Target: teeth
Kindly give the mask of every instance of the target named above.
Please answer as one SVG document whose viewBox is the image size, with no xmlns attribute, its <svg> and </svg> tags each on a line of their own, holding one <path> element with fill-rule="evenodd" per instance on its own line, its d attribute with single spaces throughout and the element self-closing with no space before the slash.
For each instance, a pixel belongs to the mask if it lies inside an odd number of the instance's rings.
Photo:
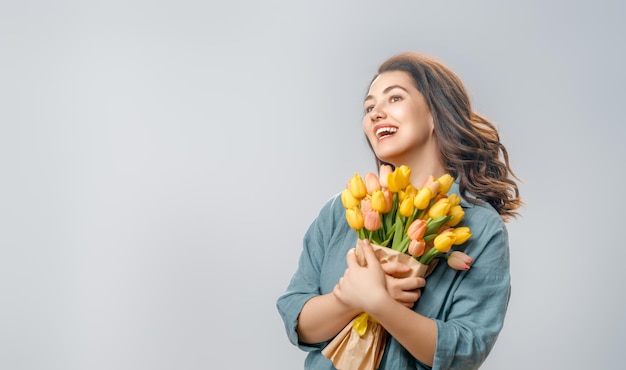
<svg viewBox="0 0 626 370">
<path fill-rule="evenodd" d="M 393 127 L 382 127 L 376 130 L 376 136 L 379 138 L 385 135 L 392 134 L 396 132 L 397 130 L 397 128 Z"/>
</svg>

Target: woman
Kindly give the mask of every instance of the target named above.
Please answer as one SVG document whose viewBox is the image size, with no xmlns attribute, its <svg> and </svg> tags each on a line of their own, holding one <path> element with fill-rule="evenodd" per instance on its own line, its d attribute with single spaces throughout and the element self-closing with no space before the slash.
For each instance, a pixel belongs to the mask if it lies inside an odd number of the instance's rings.
<svg viewBox="0 0 626 370">
<path fill-rule="evenodd" d="M 497 130 L 489 121 L 472 111 L 468 95 L 460 79 L 442 63 L 426 56 L 414 53 L 403 53 L 385 61 L 372 81 L 364 101 L 363 129 L 378 164 L 405 165 L 411 168 L 411 184 L 422 184 L 431 175 L 436 178 L 448 172 L 457 180 L 449 192 L 461 195 L 465 216 L 462 222 L 472 230 L 472 238 L 463 246 L 474 261 L 469 271 L 458 271 L 441 264 L 436 266 L 426 281 L 422 278 L 395 278 L 407 268 L 399 264 L 380 264 L 366 242 L 363 249 L 368 265 L 362 268 L 357 262 L 354 252 L 356 234 L 345 221 L 345 209 L 338 194 L 328 201 L 308 229 L 297 269 L 284 294 L 279 297 L 277 306 L 285 325 L 289 339 L 303 350 L 310 352 L 305 361 L 305 369 L 333 369 L 332 363 L 321 354 L 321 350 L 357 313 L 366 312 L 380 323 L 390 335 L 379 369 L 475 369 L 481 365 L 491 350 L 503 325 L 510 294 L 508 234 L 504 223 L 514 217 L 522 203 L 509 163 L 507 150 L 500 142 Z"/>
</svg>

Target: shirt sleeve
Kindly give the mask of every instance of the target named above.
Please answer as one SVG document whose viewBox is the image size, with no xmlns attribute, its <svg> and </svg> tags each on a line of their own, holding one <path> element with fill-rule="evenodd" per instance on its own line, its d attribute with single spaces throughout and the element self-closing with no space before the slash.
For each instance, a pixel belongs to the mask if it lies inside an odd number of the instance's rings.
<svg viewBox="0 0 626 370">
<path fill-rule="evenodd" d="M 315 344 L 304 344 L 299 341 L 296 329 L 299 315 L 303 307 L 308 300 L 321 294 L 320 283 L 320 273 L 324 256 L 324 251 L 328 238 L 327 233 L 331 226 L 328 223 L 328 215 L 331 211 L 332 205 L 330 200 L 324 206 L 305 234 L 303 242 L 303 248 L 299 258 L 297 269 L 290 281 L 285 291 L 278 299 L 276 305 L 285 327 L 289 341 L 304 351 L 310 351 L 322 349 L 327 342 Z"/>
<path fill-rule="evenodd" d="M 510 281 L 508 235 L 504 224 L 499 217 L 488 217 L 480 223 L 471 226 L 472 232 L 478 232 L 478 244 L 471 245 L 475 252 L 465 251 L 475 259 L 469 271 L 457 272 L 457 282 L 452 284 L 453 290 L 447 298 L 452 301 L 447 305 L 449 312 L 444 313 L 443 318 L 436 320 L 438 335 L 433 369 L 477 369 L 484 361 L 491 350 L 502 328 L 510 296 Z"/>
</svg>

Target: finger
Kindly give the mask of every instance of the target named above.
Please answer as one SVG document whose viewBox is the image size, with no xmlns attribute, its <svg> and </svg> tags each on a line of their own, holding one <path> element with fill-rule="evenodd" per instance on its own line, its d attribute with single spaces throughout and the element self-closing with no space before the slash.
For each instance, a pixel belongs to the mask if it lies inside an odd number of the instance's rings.
<svg viewBox="0 0 626 370">
<path fill-rule="evenodd" d="M 424 278 L 414 277 L 407 277 L 409 278 L 397 279 L 396 283 L 399 288 L 404 291 L 411 291 L 422 288 L 425 286 L 425 280 Z"/>
<path fill-rule="evenodd" d="M 362 244 L 362 247 L 365 258 L 368 266 L 380 266 L 378 259 L 375 254 L 369 240 L 365 239 Z"/>
<path fill-rule="evenodd" d="M 395 297 L 396 301 L 397 301 L 405 305 L 411 305 L 411 306 L 418 300 L 421 295 L 421 291 L 419 290 L 414 290 L 416 291 L 404 292 L 402 294 L 397 297 Z"/>
<path fill-rule="evenodd" d="M 356 255 L 355 250 L 356 249 L 352 248 L 347 252 L 346 257 L 346 259 L 348 267 L 349 268 L 353 268 L 357 266 L 361 266 L 358 263 Z"/>
<path fill-rule="evenodd" d="M 392 276 L 397 275 L 403 275 L 410 271 L 411 269 L 408 265 L 398 262 L 392 261 L 394 262 L 388 262 L 381 264 L 383 271 L 387 274 Z"/>
<path fill-rule="evenodd" d="M 425 287 L 426 283 L 426 279 L 423 277 L 417 277 L 417 286 L 418 288 L 422 288 Z"/>
<path fill-rule="evenodd" d="M 339 301 L 343 303 L 343 299 L 342 297 L 340 284 L 341 280 L 340 281 L 338 284 L 337 283 L 333 289 L 333 294 Z"/>
</svg>

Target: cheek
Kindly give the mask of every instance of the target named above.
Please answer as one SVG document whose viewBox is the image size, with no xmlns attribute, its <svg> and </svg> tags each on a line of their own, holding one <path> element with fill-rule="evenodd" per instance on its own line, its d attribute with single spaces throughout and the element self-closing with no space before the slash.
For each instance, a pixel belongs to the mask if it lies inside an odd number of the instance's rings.
<svg viewBox="0 0 626 370">
<path fill-rule="evenodd" d="M 376 138 L 375 135 L 372 130 L 372 123 L 370 119 L 366 117 L 365 117 L 362 122 L 362 128 L 365 135 L 370 143 L 372 143 L 376 142 Z"/>
<path fill-rule="evenodd" d="M 371 125 L 370 121 L 366 115 L 362 120 L 362 128 L 365 134 L 369 137 L 370 133 L 369 134 L 368 129 Z"/>
<path fill-rule="evenodd" d="M 403 120 L 410 119 L 412 111 L 411 112 L 411 107 L 406 104 L 396 104 L 387 109 L 387 114 L 393 118 L 397 120 Z"/>
</svg>

